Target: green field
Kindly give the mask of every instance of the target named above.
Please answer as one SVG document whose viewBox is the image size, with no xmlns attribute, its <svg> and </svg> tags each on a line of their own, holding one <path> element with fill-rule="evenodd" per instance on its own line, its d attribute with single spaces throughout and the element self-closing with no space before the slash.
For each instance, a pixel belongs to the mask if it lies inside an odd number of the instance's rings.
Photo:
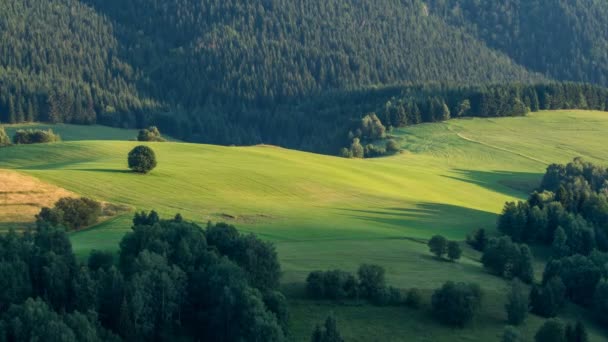
<svg viewBox="0 0 608 342">
<path fill-rule="evenodd" d="M 241 231 L 254 232 L 276 243 L 284 272 L 283 284 L 291 299 L 294 340 L 308 340 L 312 327 L 333 311 L 348 340 L 466 341 L 479 340 L 497 340 L 505 324 L 504 303 L 505 282 L 485 273 L 477 261 L 479 256 L 470 250 L 458 264 L 439 262 L 430 257 L 422 240 L 438 233 L 462 241 L 467 233 L 479 227 L 494 228 L 496 217 L 505 201 L 524 198 L 538 183 L 548 163 L 567 162 L 578 155 L 597 163 L 608 163 L 608 150 L 604 147 L 608 130 L 608 113 L 575 111 L 539 112 L 523 118 L 453 120 L 445 123 L 425 124 L 392 132 L 403 146 L 405 152 L 392 157 L 364 160 L 350 160 L 283 149 L 269 146 L 227 147 L 178 143 L 151 143 L 160 164 L 151 174 L 144 176 L 127 173 L 126 154 L 137 143 L 130 141 L 100 141 L 108 129 L 108 139 L 133 139 L 137 133 L 98 127 L 58 126 L 53 128 L 69 141 L 45 145 L 18 146 L 0 149 L 0 168 L 16 170 L 80 194 L 111 202 L 129 205 L 139 210 L 155 209 L 163 215 L 172 215 L 179 211 L 186 218 L 197 222 L 224 221 L 235 224 Z M 386 268 L 389 283 L 400 288 L 418 287 L 429 292 L 448 279 L 479 282 L 487 292 L 486 303 L 479 318 L 472 326 L 464 330 L 445 328 L 434 323 L 426 311 L 311 302 L 301 298 L 303 281 L 310 270 L 333 268 L 353 270 L 362 262 L 381 264 Z M 92 248 L 113 250 L 129 227 L 130 215 L 125 215 L 71 236 L 75 249 L 82 256 Z M 527 338 L 531 338 L 542 320 L 532 317 L 522 329 Z M 589 323 L 595 341 L 608 336 Z"/>
</svg>

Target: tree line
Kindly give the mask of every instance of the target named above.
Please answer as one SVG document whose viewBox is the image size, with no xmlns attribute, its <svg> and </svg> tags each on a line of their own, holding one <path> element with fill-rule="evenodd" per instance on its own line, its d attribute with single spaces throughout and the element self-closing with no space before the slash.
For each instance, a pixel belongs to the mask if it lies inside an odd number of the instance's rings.
<svg viewBox="0 0 608 342">
<path fill-rule="evenodd" d="M 122 239 L 117 259 L 113 253 L 93 251 L 84 263 L 77 261 L 64 228 L 39 219 L 35 230 L 19 234 L 13 231 L 0 237 L 0 340 L 90 341 L 148 340 L 153 341 L 183 338 L 207 340 L 238 341 L 242 340 L 285 341 L 288 335 L 288 312 L 285 298 L 278 290 L 280 267 L 274 247 L 252 235 L 243 235 L 230 225 L 209 223 L 205 229 L 176 215 L 173 219 L 162 219 L 154 211 L 138 213 L 134 217 L 132 230 Z"/>
<path fill-rule="evenodd" d="M 497 222 L 497 229 L 505 236 L 487 239 L 479 230 L 468 239 L 473 244 L 484 240 L 482 262 L 493 270 L 498 270 L 497 274 L 511 278 L 516 277 L 533 285 L 529 295 L 530 311 L 544 317 L 555 317 L 560 311 L 568 300 L 590 310 L 599 322 L 605 325 L 608 312 L 608 249 L 607 241 L 608 205 L 608 168 L 585 161 L 580 157 L 565 165 L 555 164 L 549 165 L 539 188 L 531 194 L 527 201 L 507 202 Z M 541 283 L 534 283 L 530 249 L 523 243 L 530 243 L 551 246 L 552 255 L 544 268 Z M 529 260 L 522 265 L 528 265 L 522 268 L 521 260 Z"/>
</svg>

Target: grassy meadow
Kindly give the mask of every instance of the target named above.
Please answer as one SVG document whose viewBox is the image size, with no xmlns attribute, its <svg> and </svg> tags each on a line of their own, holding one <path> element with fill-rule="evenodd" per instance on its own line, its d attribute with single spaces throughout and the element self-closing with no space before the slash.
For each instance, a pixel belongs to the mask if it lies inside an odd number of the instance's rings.
<svg viewBox="0 0 608 342">
<path fill-rule="evenodd" d="M 348 341 L 497 341 L 505 324 L 504 299 L 507 283 L 484 272 L 478 261 L 480 255 L 467 249 L 460 263 L 441 262 L 431 258 L 423 241 L 436 233 L 462 241 L 466 234 L 479 227 L 494 229 L 496 217 L 505 201 L 524 198 L 538 184 L 547 165 L 554 162 L 567 162 L 578 155 L 597 163 L 608 164 L 608 150 L 604 147 L 608 130 L 608 113 L 580 111 L 537 112 L 526 117 L 493 119 L 463 119 L 399 129 L 392 132 L 404 149 L 399 155 L 376 159 L 352 160 L 288 150 L 271 146 L 225 147 L 174 142 L 149 144 L 157 154 L 158 167 L 147 176 L 127 172 L 127 152 L 139 143 L 132 140 L 137 132 L 96 126 L 52 126 L 65 142 L 42 145 L 15 146 L 0 149 L 0 168 L 35 178 L 68 191 L 140 210 L 155 210 L 166 216 L 179 212 L 187 219 L 198 222 L 223 221 L 234 224 L 242 231 L 255 233 L 276 243 L 284 272 L 282 283 L 290 299 L 294 340 L 307 341 L 314 325 L 333 312 Z M 417 286 L 427 294 L 447 280 L 479 282 L 486 293 L 485 306 L 473 325 L 465 329 L 446 328 L 436 324 L 425 309 L 381 308 L 355 303 L 340 304 L 308 301 L 303 298 L 303 281 L 311 270 L 337 268 L 353 271 L 363 262 L 380 264 L 387 269 L 388 284 L 405 289 Z M 75 250 L 82 257 L 92 249 L 115 250 L 120 239 L 130 228 L 131 214 L 116 217 L 97 226 L 71 235 Z M 530 340 L 542 320 L 532 316 L 521 331 Z M 608 335 L 587 322 L 594 341 L 605 339 Z M 564 314 L 570 318 L 585 314 L 572 307 Z"/>
</svg>

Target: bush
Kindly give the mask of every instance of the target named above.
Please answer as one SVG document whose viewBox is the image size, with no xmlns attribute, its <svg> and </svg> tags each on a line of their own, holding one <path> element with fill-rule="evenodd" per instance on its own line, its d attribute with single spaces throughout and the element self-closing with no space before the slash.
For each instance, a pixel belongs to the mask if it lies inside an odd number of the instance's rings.
<svg viewBox="0 0 608 342">
<path fill-rule="evenodd" d="M 384 148 L 378 147 L 372 144 L 369 144 L 365 146 L 364 156 L 367 158 L 371 158 L 383 156 L 386 154 L 386 150 Z"/>
<path fill-rule="evenodd" d="M 549 319 L 543 324 L 537 332 L 535 336 L 535 342 L 566 342 L 565 333 L 565 329 L 564 325 L 561 320 L 557 319 Z"/>
<path fill-rule="evenodd" d="M 409 307 L 416 309 L 421 307 L 422 301 L 422 294 L 420 290 L 416 288 L 411 288 L 413 289 L 408 290 L 405 301 L 405 304 Z"/>
<path fill-rule="evenodd" d="M 337 300 L 356 297 L 357 291 L 357 282 L 354 276 L 350 273 L 338 270 L 325 272 L 323 282 L 324 295 L 323 297 L 328 299 Z"/>
<path fill-rule="evenodd" d="M 373 304 L 380 306 L 385 306 L 392 305 L 397 306 L 403 303 L 401 291 L 399 289 L 392 287 L 385 287 L 379 291 L 377 295 L 373 298 L 371 298 Z"/>
<path fill-rule="evenodd" d="M 308 274 L 306 281 L 306 290 L 308 295 L 312 298 L 319 299 L 323 299 L 325 295 L 325 289 L 324 272 L 320 271 L 314 271 Z"/>
<path fill-rule="evenodd" d="M 482 228 L 475 231 L 467 236 L 467 244 L 468 244 L 474 249 L 478 251 L 483 251 L 488 242 L 488 238 L 485 229 Z"/>
<path fill-rule="evenodd" d="M 157 127 L 153 126 L 150 127 L 146 129 L 141 129 L 138 134 L 137 140 L 139 141 L 158 142 L 165 142 L 166 140 L 161 135 Z"/>
<path fill-rule="evenodd" d="M 439 258 L 441 258 L 447 253 L 448 245 L 448 240 L 444 237 L 440 235 L 434 235 L 428 242 L 428 244 L 429 250 Z"/>
<path fill-rule="evenodd" d="M 98 202 L 89 198 L 72 198 L 66 197 L 57 201 L 52 209 L 46 207 L 41 209 L 40 213 L 37 215 L 37 219 L 53 226 L 63 225 L 69 230 L 76 230 L 95 224 L 101 214 L 101 204 Z"/>
<path fill-rule="evenodd" d="M 460 259 L 462 252 L 461 248 L 458 242 L 452 241 L 448 242 L 447 251 L 448 258 L 452 261 L 454 261 Z"/>
<path fill-rule="evenodd" d="M 588 334 L 585 327 L 580 320 L 575 323 L 577 324 L 568 324 L 566 328 L 565 335 L 567 342 L 588 342 L 589 340 Z"/>
<path fill-rule="evenodd" d="M 511 326 L 506 326 L 504 330 L 501 342 L 523 342 L 523 340 L 519 332 L 515 327 Z"/>
<path fill-rule="evenodd" d="M 312 334 L 311 341 L 314 342 L 342 342 L 344 341 L 339 331 L 338 331 L 336 322 L 334 318 L 330 316 L 326 320 L 322 329 L 318 324 Z"/>
<path fill-rule="evenodd" d="M 400 151 L 400 147 L 398 143 L 394 140 L 393 139 L 389 139 L 386 144 L 386 146 L 385 148 L 387 153 L 395 153 Z"/>
<path fill-rule="evenodd" d="M 4 128 L 0 126 L 0 147 L 10 145 L 11 142 L 9 137 Z"/>
<path fill-rule="evenodd" d="M 507 303 L 505 307 L 507 314 L 508 319 L 508 323 L 512 325 L 519 325 L 524 322 L 529 310 L 529 296 L 523 283 L 517 279 L 514 279 L 508 296 Z"/>
<path fill-rule="evenodd" d="M 111 268 L 114 264 L 114 257 L 113 253 L 109 252 L 96 250 L 92 250 L 89 256 L 88 261 L 88 266 L 90 270 L 95 271 L 100 269 L 107 270 Z"/>
<path fill-rule="evenodd" d="M 141 173 L 147 173 L 156 167 L 157 163 L 156 158 L 154 151 L 150 148 L 146 146 L 140 145 L 131 150 L 128 155 L 128 162 L 129 168 L 136 172 Z"/>
<path fill-rule="evenodd" d="M 384 294 L 382 293 L 386 287 L 385 276 L 385 270 L 381 266 L 375 265 L 366 264 L 362 264 L 359 268 L 358 272 L 359 284 L 359 290 L 361 297 L 369 299 L 373 301 Z"/>
<path fill-rule="evenodd" d="M 530 293 L 530 301 L 531 311 L 536 314 L 543 317 L 554 317 L 558 313 L 560 308 L 564 305 L 565 301 L 566 288 L 560 277 L 554 277 L 547 282 L 543 287 L 540 287 L 535 285 Z"/>
<path fill-rule="evenodd" d="M 456 283 L 449 281 L 444 284 L 441 288 L 436 290 L 432 297 L 432 311 L 434 315 L 441 323 L 463 327 L 467 323 L 471 321 L 481 304 L 482 297 L 482 293 L 479 285 L 475 284 Z"/>
<path fill-rule="evenodd" d="M 512 242 L 511 238 L 506 236 L 499 238 L 494 238 L 490 239 L 485 249 L 481 260 L 484 267 L 493 273 L 502 277 L 509 279 L 517 277 L 526 283 L 531 283 L 533 279 L 532 256 L 531 252 L 528 246 L 524 244 L 517 244 Z"/>
<path fill-rule="evenodd" d="M 439 258 L 443 257 L 447 252 L 448 250 L 448 240 L 442 236 L 440 235 L 436 235 L 431 238 L 427 244 L 429 246 L 429 250 Z"/>
<path fill-rule="evenodd" d="M 597 318 L 601 323 L 608 324 L 608 280 L 601 280 L 598 284 L 595 290 L 594 295 L 594 310 Z"/>
<path fill-rule="evenodd" d="M 46 143 L 62 141 L 59 135 L 54 133 L 51 129 L 45 130 L 35 129 L 37 130 L 29 129 L 27 130 L 18 130 L 15 134 L 12 141 L 16 144 L 27 144 Z"/>
</svg>

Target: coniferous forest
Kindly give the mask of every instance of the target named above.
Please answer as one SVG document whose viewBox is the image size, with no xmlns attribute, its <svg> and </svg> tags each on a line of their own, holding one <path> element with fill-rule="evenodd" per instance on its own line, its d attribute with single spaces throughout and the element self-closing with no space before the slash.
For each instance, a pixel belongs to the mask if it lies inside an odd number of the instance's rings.
<svg viewBox="0 0 608 342">
<path fill-rule="evenodd" d="M 11 0 L 0 3 L 0 123 L 37 121 L 87 124 L 98 123 L 121 127 L 145 127 L 156 124 L 163 132 L 188 141 L 236 145 L 263 143 L 333 154 L 351 143 L 348 133 L 361 117 L 374 111 L 387 128 L 462 116 L 518 115 L 539 109 L 576 108 L 605 109 L 607 95 L 602 86 L 608 85 L 607 50 L 608 5 L 599 1 L 533 1 L 511 0 L 484 2 L 465 0 L 454 1 L 384 0 L 377 1 L 317 0 L 300 3 L 285 0 L 251 1 L 159 1 L 37 0 Z"/>
</svg>

